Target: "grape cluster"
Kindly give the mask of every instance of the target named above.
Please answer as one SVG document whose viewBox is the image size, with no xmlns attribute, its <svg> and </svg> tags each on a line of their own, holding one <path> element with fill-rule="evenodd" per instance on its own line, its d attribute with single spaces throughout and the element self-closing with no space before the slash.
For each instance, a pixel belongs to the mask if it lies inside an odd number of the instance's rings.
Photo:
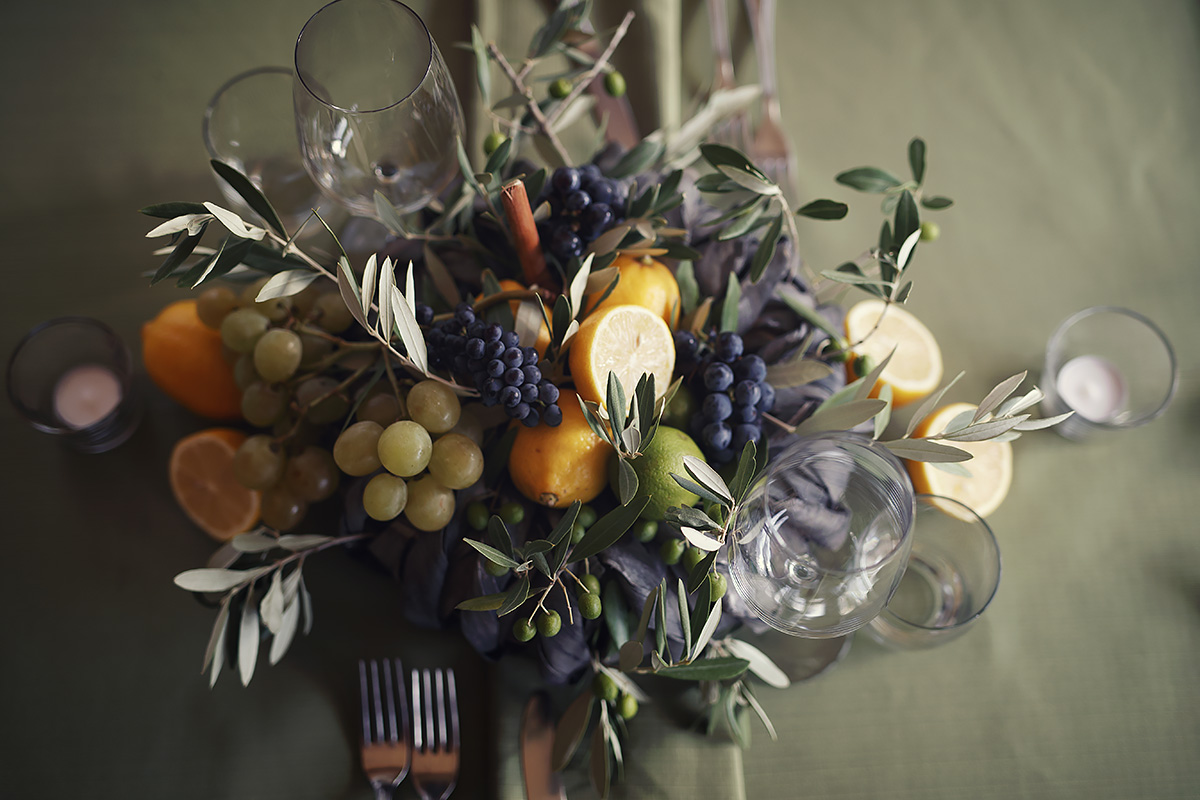
<svg viewBox="0 0 1200 800">
<path fill-rule="evenodd" d="M 549 202 L 551 210 L 550 217 L 539 224 L 539 235 L 545 249 L 562 261 L 581 256 L 587 245 L 615 224 L 623 220 L 627 197 L 627 188 L 621 182 L 603 176 L 598 167 L 590 164 L 582 167 L 559 167 L 553 172 L 539 199 Z"/>
<path fill-rule="evenodd" d="M 541 422 L 556 427 L 562 420 L 562 412 L 557 403 L 560 391 L 552 382 L 544 378 L 538 365 L 538 352 L 532 347 L 519 346 L 517 334 L 478 317 L 471 305 L 464 303 L 457 307 L 452 317 L 433 324 L 425 333 L 431 366 L 442 368 L 474 384 L 486 406 L 503 405 L 509 417 L 533 428 Z M 432 320 L 432 311 L 426 306 L 419 305 L 417 309 L 418 322 Z"/>
<path fill-rule="evenodd" d="M 766 380 L 766 366 L 762 358 L 754 354 L 744 354 L 744 342 L 738 334 L 730 332 L 721 333 L 703 344 L 689 331 L 680 331 L 675 334 L 677 358 L 681 370 L 692 370 L 692 383 L 701 399 L 700 409 L 691 419 L 691 432 L 708 458 L 717 463 L 726 463 L 737 457 L 747 442 L 758 440 L 762 434 L 762 414 L 771 410 L 775 401 L 775 389 Z"/>
</svg>

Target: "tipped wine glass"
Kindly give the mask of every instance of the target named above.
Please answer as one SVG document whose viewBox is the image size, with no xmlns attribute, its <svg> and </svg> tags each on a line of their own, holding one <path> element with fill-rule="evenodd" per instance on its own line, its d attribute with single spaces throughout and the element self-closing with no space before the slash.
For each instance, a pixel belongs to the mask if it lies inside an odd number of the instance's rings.
<svg viewBox="0 0 1200 800">
<path fill-rule="evenodd" d="M 411 8 L 396 0 L 335 0 L 317 11 L 304 26 L 295 46 L 294 114 L 305 166 L 316 184 L 357 216 L 376 218 L 375 192 L 380 191 L 402 215 L 424 207 L 448 184 L 458 170 L 456 143 L 463 133 L 462 110 L 450 75 L 436 44 L 422 20 Z"/>
<path fill-rule="evenodd" d="M 827 642 L 851 634 L 879 615 L 898 584 L 908 558 L 915 507 L 914 492 L 903 466 L 894 455 L 867 437 L 847 432 L 833 432 L 802 438 L 772 460 L 743 505 L 735 524 L 736 539 L 730 557 L 730 577 L 734 590 L 760 618 L 779 631 L 807 639 L 827 640 L 820 650 L 827 660 L 811 665 L 812 676 L 845 654 L 845 643 Z"/>
</svg>

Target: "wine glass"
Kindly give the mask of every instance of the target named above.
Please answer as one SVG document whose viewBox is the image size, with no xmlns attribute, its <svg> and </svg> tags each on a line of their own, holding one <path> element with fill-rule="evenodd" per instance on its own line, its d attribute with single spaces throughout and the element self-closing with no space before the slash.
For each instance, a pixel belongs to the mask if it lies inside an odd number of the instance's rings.
<svg viewBox="0 0 1200 800">
<path fill-rule="evenodd" d="M 403 214 L 424 207 L 446 186 L 458 170 L 456 143 L 463 133 L 462 112 L 451 76 L 427 27 L 414 11 L 397 0 L 335 0 L 317 11 L 304 26 L 295 46 L 294 114 L 305 166 L 316 184 L 357 216 L 376 217 L 374 194 L 379 191 Z"/>
<path fill-rule="evenodd" d="M 913 488 L 898 458 L 869 438 L 850 432 L 833 432 L 802 438 L 773 460 L 756 481 L 735 522 L 736 539 L 730 555 L 730 577 L 734 589 L 757 615 L 778 631 L 805 638 L 830 639 L 846 636 L 870 622 L 884 607 L 898 583 L 908 559 L 915 508 Z M 827 648 L 827 652 L 841 656 L 843 648 Z"/>
</svg>

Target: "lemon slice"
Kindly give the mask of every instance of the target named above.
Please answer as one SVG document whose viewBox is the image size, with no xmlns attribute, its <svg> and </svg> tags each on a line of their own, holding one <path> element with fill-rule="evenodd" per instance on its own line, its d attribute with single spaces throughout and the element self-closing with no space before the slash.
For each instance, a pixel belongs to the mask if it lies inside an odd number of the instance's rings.
<svg viewBox="0 0 1200 800">
<path fill-rule="evenodd" d="M 846 313 L 845 327 L 848 338 L 854 345 L 854 357 L 869 356 L 878 364 L 895 349 L 895 353 L 880 377 L 880 382 L 873 390 L 871 397 L 876 397 L 883 383 L 892 386 L 894 406 L 899 407 L 925 396 L 937 388 L 943 373 L 942 356 L 937 342 L 927 327 L 911 313 L 895 304 L 889 305 L 880 300 L 868 299 L 858 303 Z M 853 358 L 848 361 L 848 369 L 852 370 Z M 847 376 L 852 380 L 856 376 L 851 372 Z"/>
<path fill-rule="evenodd" d="M 970 452 L 973 457 L 961 464 L 972 474 L 968 477 L 952 474 L 925 462 L 906 462 L 915 490 L 919 493 L 938 495 L 955 499 L 974 510 L 981 517 L 985 517 L 996 510 L 1007 495 L 1012 481 L 1013 459 L 1011 443 L 990 441 L 972 442 L 947 441 L 948 445 Z M 944 431 L 950 422 L 965 412 L 973 412 L 977 406 L 967 403 L 953 403 L 936 410 L 914 430 L 914 436 L 923 437 Z"/>
<path fill-rule="evenodd" d="M 660 395 L 666 391 L 672 379 L 675 359 L 675 349 L 671 331 L 661 316 L 639 305 L 619 305 L 600 309 L 586 318 L 571 343 L 569 364 L 578 394 L 586 400 L 605 405 L 609 373 L 614 373 L 620 381 L 627 395 L 631 396 L 638 381 L 645 372 L 654 376 L 656 392 Z"/>
</svg>

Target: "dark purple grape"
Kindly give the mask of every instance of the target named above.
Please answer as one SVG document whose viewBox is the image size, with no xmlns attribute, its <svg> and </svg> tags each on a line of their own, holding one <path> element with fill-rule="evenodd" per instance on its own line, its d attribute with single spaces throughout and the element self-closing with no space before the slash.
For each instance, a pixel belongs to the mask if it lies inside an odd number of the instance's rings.
<svg viewBox="0 0 1200 800">
<path fill-rule="evenodd" d="M 553 189 L 561 195 L 565 195 L 580 188 L 581 178 L 581 171 L 573 168 L 564 166 L 556 168 L 551 177 L 550 184 Z"/>
<path fill-rule="evenodd" d="M 498 397 L 504 386 L 503 381 L 498 378 L 490 378 L 485 381 L 482 391 L 484 396 Z"/>
<path fill-rule="evenodd" d="M 745 423 L 756 422 L 759 418 L 759 411 L 756 407 L 735 406 L 733 411 L 732 418 L 735 422 L 740 422 Z"/>
<path fill-rule="evenodd" d="M 552 253 L 562 259 L 568 259 L 582 250 L 582 242 L 578 235 L 568 227 L 563 226 L 557 229 L 551 237 L 549 245 Z"/>
<path fill-rule="evenodd" d="M 509 348 L 517 347 L 519 343 L 518 335 L 513 331 L 505 331 L 502 335 L 500 341 L 506 349 Z"/>
<path fill-rule="evenodd" d="M 588 192 L 591 197 L 592 203 L 609 205 L 617 194 L 616 182 L 611 179 L 602 177 L 591 182 L 588 188 Z"/>
<path fill-rule="evenodd" d="M 510 408 L 515 406 L 521 402 L 521 391 L 517 386 L 506 385 L 499 392 L 499 399 L 505 406 Z"/>
<path fill-rule="evenodd" d="M 455 320 L 464 327 L 471 325 L 477 319 L 473 308 L 468 303 L 461 303 L 456 307 L 455 314 Z"/>
<path fill-rule="evenodd" d="M 527 382 L 520 385 L 523 402 L 532 403 L 538 400 L 539 394 L 538 388 L 536 384 L 531 384 Z"/>
<path fill-rule="evenodd" d="M 747 442 L 758 440 L 761 434 L 761 430 L 760 426 L 750 423 L 742 423 L 734 426 L 732 430 L 732 437 L 731 446 L 735 451 L 740 452 L 744 447 Z"/>
<path fill-rule="evenodd" d="M 527 413 L 521 420 L 521 423 L 531 428 L 537 426 L 542 416 L 536 408 L 530 407 Z"/>
<path fill-rule="evenodd" d="M 522 366 L 524 359 L 524 355 L 519 347 L 512 347 L 505 350 L 499 359 L 508 367 L 518 367 Z"/>
<path fill-rule="evenodd" d="M 724 448 L 707 453 L 709 460 L 718 464 L 725 464 L 731 462 L 737 453 L 731 448 Z"/>
<path fill-rule="evenodd" d="M 539 397 L 542 402 L 548 405 L 555 403 L 558 399 L 560 394 L 558 387 L 548 381 L 542 381 L 539 385 Z"/>
<path fill-rule="evenodd" d="M 728 425 L 723 422 L 713 422 L 704 426 L 701 432 L 702 441 L 708 452 L 726 449 L 730 446 L 732 439 L 732 431 Z"/>
<path fill-rule="evenodd" d="M 521 386 L 524 381 L 524 374 L 519 367 L 511 367 L 506 370 L 503 376 L 504 382 L 511 386 Z"/>
<path fill-rule="evenodd" d="M 703 399 L 701 409 L 706 422 L 717 422 L 725 420 L 732 414 L 733 408 L 728 396 L 724 393 L 710 393 Z"/>
<path fill-rule="evenodd" d="M 432 323 L 434 315 L 433 309 L 429 306 L 419 302 L 416 307 L 415 316 L 419 325 L 423 326 L 427 326 Z"/>
<path fill-rule="evenodd" d="M 472 338 L 467 341 L 465 352 L 469 358 L 478 359 L 484 359 L 486 348 L 486 344 L 482 338 Z"/>
<path fill-rule="evenodd" d="M 728 365 L 722 362 L 713 362 L 706 367 L 703 374 L 703 380 L 706 389 L 711 392 L 723 392 L 729 389 L 734 379 L 734 372 Z"/>
<path fill-rule="evenodd" d="M 498 378 L 502 376 L 506 368 L 503 362 L 499 359 L 492 359 L 486 363 L 485 369 L 488 375 L 494 378 Z"/>
<path fill-rule="evenodd" d="M 719 359 L 728 363 L 732 363 L 742 355 L 744 348 L 744 344 L 742 338 L 736 333 L 727 331 L 722 333 L 718 336 L 715 348 L 716 354 Z"/>
<path fill-rule="evenodd" d="M 525 382 L 536 386 L 542 379 L 542 375 L 541 371 L 538 367 L 531 365 L 526 365 L 521 368 L 525 376 Z"/>
<path fill-rule="evenodd" d="M 484 357 L 488 359 L 499 359 L 500 357 L 506 349 L 506 348 L 502 341 L 497 340 L 487 343 Z"/>
<path fill-rule="evenodd" d="M 485 367 L 488 362 L 479 358 L 472 358 L 468 356 L 467 361 L 467 371 L 473 374 L 478 373 L 485 378 L 487 377 L 484 371 Z"/>
<path fill-rule="evenodd" d="M 586 228 L 595 233 L 603 232 L 613 221 L 613 213 L 611 207 L 604 203 L 594 203 L 583 212 L 581 219 L 582 223 Z"/>
<path fill-rule="evenodd" d="M 593 164 L 587 164 L 579 168 L 579 177 L 582 185 L 590 186 L 603 177 L 603 175 L 599 167 Z"/>
<path fill-rule="evenodd" d="M 481 338 L 488 344 L 498 342 L 503 334 L 504 330 L 499 324 L 492 323 L 485 328 Z"/>
<path fill-rule="evenodd" d="M 734 399 L 739 406 L 755 407 L 761 398 L 762 393 L 759 384 L 751 380 L 742 380 L 735 385 L 734 392 Z"/>
<path fill-rule="evenodd" d="M 591 204 L 591 199 L 588 194 L 582 191 L 573 191 L 565 197 L 563 205 L 564 211 L 571 213 L 576 213 L 581 212 Z"/>
<path fill-rule="evenodd" d="M 761 396 L 757 404 L 757 409 L 761 412 L 769 412 L 773 409 L 776 397 L 776 391 L 772 385 L 764 381 L 759 384 L 761 392 Z"/>
<path fill-rule="evenodd" d="M 552 427 L 556 427 L 562 422 L 562 412 L 560 407 L 556 405 L 548 405 L 542 414 L 542 418 L 545 423 Z"/>
<path fill-rule="evenodd" d="M 508 413 L 511 418 L 518 420 L 522 420 L 526 418 L 532 410 L 528 403 L 520 402 L 517 404 L 509 408 Z"/>
<path fill-rule="evenodd" d="M 698 342 L 694 334 L 686 330 L 675 331 L 674 338 L 677 358 L 687 361 L 694 361 L 698 353 Z"/>
<path fill-rule="evenodd" d="M 739 359 L 734 366 L 734 371 L 738 380 L 750 380 L 756 382 L 760 382 L 764 380 L 766 376 L 766 364 L 760 356 L 752 354 Z"/>
</svg>

